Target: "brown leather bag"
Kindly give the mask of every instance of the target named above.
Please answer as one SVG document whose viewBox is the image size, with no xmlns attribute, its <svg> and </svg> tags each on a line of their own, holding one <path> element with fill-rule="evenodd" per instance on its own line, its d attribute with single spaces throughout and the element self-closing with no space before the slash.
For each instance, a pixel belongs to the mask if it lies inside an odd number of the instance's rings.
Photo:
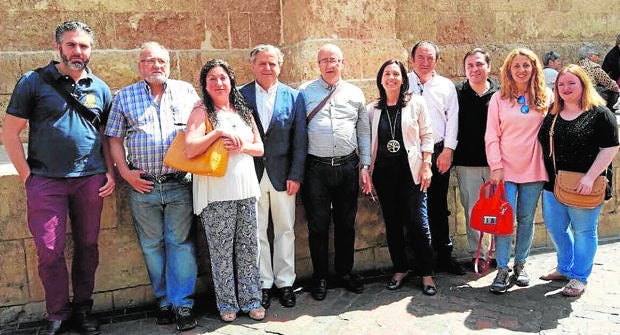
<svg viewBox="0 0 620 335">
<path fill-rule="evenodd" d="M 607 180 L 605 176 L 598 176 L 594 181 L 591 193 L 587 194 L 581 194 L 576 192 L 575 189 L 579 182 L 579 181 L 585 174 L 583 173 L 561 170 L 557 172 L 554 188 L 554 195 L 558 201 L 568 206 L 590 209 L 595 208 L 604 202 Z"/>
<path fill-rule="evenodd" d="M 226 172 L 228 160 L 228 152 L 223 143 L 223 138 L 217 139 L 205 152 L 200 155 L 190 159 L 186 158 L 184 153 L 185 143 L 185 133 L 181 130 L 175 137 L 168 149 L 164 158 L 164 164 L 173 168 L 199 175 L 219 177 L 224 176 Z M 206 133 L 212 131 L 213 127 L 207 116 L 205 121 L 206 129 Z"/>
<path fill-rule="evenodd" d="M 594 181 L 591 193 L 587 194 L 581 194 L 576 191 L 576 187 L 579 183 L 580 179 L 586 174 L 584 173 L 562 170 L 557 170 L 553 142 L 554 126 L 559 114 L 554 117 L 549 133 L 549 143 L 554 169 L 556 176 L 554 188 L 554 195 L 558 201 L 568 206 L 577 207 L 587 209 L 593 209 L 600 205 L 605 200 L 607 180 L 606 176 L 598 176 Z"/>
</svg>

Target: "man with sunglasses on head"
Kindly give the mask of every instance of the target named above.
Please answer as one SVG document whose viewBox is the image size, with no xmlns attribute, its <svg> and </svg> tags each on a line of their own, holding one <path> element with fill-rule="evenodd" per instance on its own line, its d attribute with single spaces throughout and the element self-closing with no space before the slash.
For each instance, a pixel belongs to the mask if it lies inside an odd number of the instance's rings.
<svg viewBox="0 0 620 335">
<path fill-rule="evenodd" d="M 435 262 L 435 271 L 440 272 L 447 272 L 459 275 L 466 274 L 461 265 L 452 258 L 453 244 L 450 235 L 448 218 L 450 214 L 447 198 L 453 154 L 457 144 L 458 118 L 459 108 L 457 94 L 454 84 L 449 79 L 439 75 L 435 70 L 436 65 L 440 58 L 439 49 L 435 43 L 428 41 L 420 41 L 414 45 L 408 60 L 409 66 L 413 71 L 408 74 L 410 93 L 422 95 L 426 103 L 431 116 L 431 121 L 435 145 L 432 160 L 432 174 L 431 184 L 427 192 L 427 202 L 432 244 L 437 256 Z"/>
<path fill-rule="evenodd" d="M 196 327 L 197 323 L 192 310 L 197 271 L 193 242 L 190 233 L 193 220 L 192 185 L 188 174 L 174 169 L 163 164 L 164 155 L 177 133 L 183 130 L 193 107 L 200 99 L 192 85 L 183 81 L 169 79 L 170 69 L 170 53 L 158 42 L 147 42 L 142 45 L 137 66 L 142 80 L 120 90 L 114 98 L 105 133 L 109 139 L 111 153 L 120 175 L 132 188 L 129 194 L 129 203 L 137 235 L 140 243 L 155 296 L 158 300 L 159 308 L 155 323 L 162 325 L 176 322 L 176 330 L 183 331 Z"/>
<path fill-rule="evenodd" d="M 360 180 L 365 186 L 370 183 L 369 167 L 370 161 L 370 127 L 364 94 L 359 88 L 343 80 L 344 57 L 340 48 L 332 44 L 325 44 L 318 50 L 317 60 L 321 74 L 318 79 L 301 85 L 300 89 L 304 99 L 308 133 L 308 151 L 302 197 L 308 223 L 309 234 L 308 238 L 313 267 L 313 287 L 311 292 L 314 300 L 322 300 L 326 297 L 328 273 L 328 258 L 329 252 L 328 239 L 330 220 L 334 220 L 334 235 L 335 267 L 338 284 L 355 293 L 361 293 L 364 287 L 360 276 L 351 272 L 354 264 L 355 222 Z"/>
<path fill-rule="evenodd" d="M 108 86 L 91 72 L 88 66 L 94 40 L 94 33 L 89 25 L 76 21 L 63 22 L 56 28 L 55 39 L 61 62 L 53 61 L 47 66 L 26 73 L 19 80 L 10 99 L 2 130 L 2 139 L 9 157 L 25 185 L 27 201 L 28 223 L 37 250 L 38 272 L 44 289 L 46 308 L 49 320 L 46 334 L 58 334 L 67 329 L 68 320 L 72 317 L 77 330 L 82 334 L 99 334 L 97 321 L 91 314 L 96 270 L 99 263 L 98 238 L 103 203 L 103 199 L 114 192 L 115 180 L 107 143 L 101 133 L 111 104 L 111 93 Z M 66 238 L 67 215 L 70 219 L 74 250 L 71 273 L 74 300 L 70 303 L 69 276 L 64 254 Z M 28 154 L 26 159 L 19 135 L 29 124 L 29 139 Z"/>
</svg>

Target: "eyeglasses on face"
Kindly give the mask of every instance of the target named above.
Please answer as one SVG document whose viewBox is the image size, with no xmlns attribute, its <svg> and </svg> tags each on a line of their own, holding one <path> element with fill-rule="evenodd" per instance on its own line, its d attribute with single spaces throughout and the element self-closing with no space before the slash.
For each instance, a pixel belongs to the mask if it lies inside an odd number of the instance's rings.
<svg viewBox="0 0 620 335">
<path fill-rule="evenodd" d="M 521 113 L 526 114 L 530 111 L 529 105 L 526 104 L 526 100 L 525 96 L 522 95 L 518 97 L 517 102 L 522 105 L 521 108 Z"/>
<path fill-rule="evenodd" d="M 150 66 L 157 65 L 167 65 L 169 62 L 170 61 L 165 59 L 159 58 L 148 58 L 146 59 L 140 60 L 141 63 L 144 63 Z"/>
<path fill-rule="evenodd" d="M 323 59 L 320 59 L 318 63 L 323 66 L 328 64 L 333 65 L 340 63 L 342 60 L 343 59 L 331 58 L 327 58 Z"/>
</svg>

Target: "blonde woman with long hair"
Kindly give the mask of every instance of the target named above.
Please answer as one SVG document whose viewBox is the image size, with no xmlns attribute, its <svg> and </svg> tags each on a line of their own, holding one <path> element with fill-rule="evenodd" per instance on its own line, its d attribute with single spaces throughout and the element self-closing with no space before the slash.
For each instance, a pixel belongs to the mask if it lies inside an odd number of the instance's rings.
<svg viewBox="0 0 620 335">
<path fill-rule="evenodd" d="M 507 197 L 516 215 L 517 225 L 513 274 L 509 277 L 508 263 L 511 255 L 511 244 L 513 235 L 495 235 L 496 258 L 498 265 L 498 272 L 490 288 L 491 293 L 504 294 L 512 283 L 521 286 L 529 286 L 529 277 L 524 268 L 530 249 L 534 233 L 534 216 L 538 200 L 544 183 L 548 178 L 543 162 L 542 149 L 537 137 L 539 129 L 551 103 L 551 90 L 545 86 L 541 63 L 534 52 L 524 48 L 516 48 L 509 53 L 500 70 L 501 89 L 492 96 L 489 105 L 485 143 L 488 163 L 491 171 L 490 179 L 493 184 L 505 183 Z"/>
<path fill-rule="evenodd" d="M 572 64 L 560 70 L 555 86 L 555 103 L 550 113 L 545 119 L 538 136 L 543 149 L 545 164 L 550 180 L 545 184 L 542 196 L 543 216 L 547 230 L 554 244 L 557 254 L 557 269 L 541 277 L 544 280 L 558 280 L 569 281 L 561 292 L 567 296 L 580 296 L 585 290 L 588 278 L 591 273 L 598 242 L 597 228 L 599 215 L 604 203 L 592 209 L 571 207 L 559 202 L 553 193 L 556 169 L 585 173 L 574 189 L 583 194 L 591 193 L 594 180 L 600 175 L 606 175 L 609 165 L 618 151 L 619 145 L 616 119 L 613 113 L 605 106 L 605 102 L 595 89 L 587 73 L 580 66 Z M 552 149 L 548 133 L 555 119 Z M 612 196 L 609 191 L 607 198 Z"/>
</svg>

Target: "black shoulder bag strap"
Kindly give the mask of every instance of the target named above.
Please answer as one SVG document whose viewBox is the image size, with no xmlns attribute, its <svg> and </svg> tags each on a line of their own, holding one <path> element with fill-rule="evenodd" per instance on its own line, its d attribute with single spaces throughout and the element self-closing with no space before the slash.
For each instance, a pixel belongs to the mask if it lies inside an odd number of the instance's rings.
<svg viewBox="0 0 620 335">
<path fill-rule="evenodd" d="M 42 68 L 38 68 L 33 71 L 37 72 L 43 81 L 55 89 L 65 101 L 77 111 L 79 115 L 91 123 L 98 129 L 100 120 L 99 115 L 98 115 L 85 106 L 74 96 L 66 90 L 59 85 L 57 81 L 53 79 L 49 73 Z"/>
<path fill-rule="evenodd" d="M 317 105 L 306 118 L 306 124 L 309 124 L 310 122 L 314 117 L 325 105 L 336 92 L 340 89 L 342 85 L 340 84 L 335 88 Z"/>
</svg>

